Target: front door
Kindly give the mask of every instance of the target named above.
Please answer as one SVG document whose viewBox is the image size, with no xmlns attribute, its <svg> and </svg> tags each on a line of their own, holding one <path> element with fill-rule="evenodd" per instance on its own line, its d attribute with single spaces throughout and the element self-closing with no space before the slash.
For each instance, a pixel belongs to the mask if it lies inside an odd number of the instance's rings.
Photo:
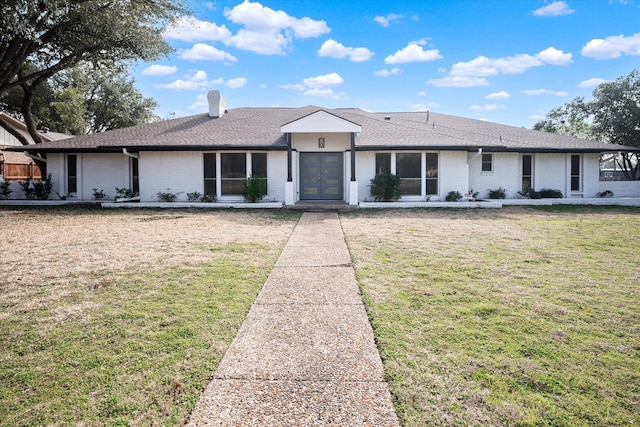
<svg viewBox="0 0 640 427">
<path fill-rule="evenodd" d="M 300 155 L 300 200 L 343 200 L 343 153 L 303 152 Z"/>
</svg>

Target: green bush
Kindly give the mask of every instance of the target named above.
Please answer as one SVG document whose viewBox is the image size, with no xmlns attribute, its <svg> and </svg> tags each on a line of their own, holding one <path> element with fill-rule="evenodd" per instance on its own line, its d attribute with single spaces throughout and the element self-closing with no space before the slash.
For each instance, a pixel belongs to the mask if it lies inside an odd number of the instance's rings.
<svg viewBox="0 0 640 427">
<path fill-rule="evenodd" d="M 267 192 L 267 180 L 264 178 L 256 176 L 251 176 L 245 180 L 243 184 L 243 196 L 246 201 L 254 203 L 259 201 L 263 199 Z"/>
<path fill-rule="evenodd" d="M 52 190 L 53 185 L 52 176 L 50 173 L 44 180 L 37 181 L 33 181 L 30 179 L 19 183 L 26 199 L 35 200 L 47 200 Z"/>
<path fill-rule="evenodd" d="M 563 198 L 563 194 L 560 190 L 554 189 L 545 189 L 547 188 L 539 190 L 540 198 Z"/>
<path fill-rule="evenodd" d="M 506 199 L 507 190 L 501 187 L 496 188 L 498 189 L 489 189 L 488 192 L 488 198 L 491 199 Z"/>
<path fill-rule="evenodd" d="M 605 190 L 601 192 L 599 192 L 597 193 L 598 197 L 605 198 L 615 197 L 614 196 L 614 192 L 610 190 Z"/>
<path fill-rule="evenodd" d="M 191 192 L 187 193 L 187 197 L 188 201 L 192 201 L 191 202 L 199 200 L 201 197 L 201 193 L 200 193 L 196 191 L 195 192 Z"/>
<path fill-rule="evenodd" d="M 14 191 L 10 188 L 12 182 L 8 181 L 3 181 L 1 182 L 0 183 L 0 194 L 1 194 L 6 198 L 4 199 L 9 199 L 9 195 Z"/>
<path fill-rule="evenodd" d="M 137 192 L 132 189 L 123 188 L 119 188 L 115 187 L 116 193 L 116 197 L 119 198 L 131 198 L 135 197 L 139 195 L 138 192 Z"/>
<path fill-rule="evenodd" d="M 172 193 L 169 188 L 167 188 L 167 192 L 159 192 L 155 194 L 155 195 L 159 201 L 164 202 L 174 202 L 177 198 L 177 196 L 181 193 Z"/>
<path fill-rule="evenodd" d="M 100 200 L 104 198 L 105 198 L 105 194 L 103 190 L 98 190 L 97 188 L 93 188 L 93 196 L 94 200 Z"/>
<path fill-rule="evenodd" d="M 446 201 L 451 202 L 457 202 L 461 200 L 462 200 L 463 196 L 462 195 L 459 191 L 450 191 L 447 195 L 445 199 Z"/>
<path fill-rule="evenodd" d="M 378 174 L 371 180 L 370 194 L 374 199 L 376 201 L 396 201 L 401 197 L 400 182 L 400 178 L 396 175 L 388 173 L 384 173 Z"/>
</svg>

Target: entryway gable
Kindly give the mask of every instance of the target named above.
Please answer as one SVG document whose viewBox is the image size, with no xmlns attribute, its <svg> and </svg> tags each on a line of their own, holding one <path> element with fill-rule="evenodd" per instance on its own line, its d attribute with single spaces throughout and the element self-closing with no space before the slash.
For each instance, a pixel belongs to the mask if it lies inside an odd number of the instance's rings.
<svg viewBox="0 0 640 427">
<path fill-rule="evenodd" d="M 361 132 L 361 126 L 357 124 L 339 117 L 323 110 L 322 109 L 281 126 L 281 132 L 286 133 L 340 133 L 345 132 L 354 133 Z"/>
</svg>

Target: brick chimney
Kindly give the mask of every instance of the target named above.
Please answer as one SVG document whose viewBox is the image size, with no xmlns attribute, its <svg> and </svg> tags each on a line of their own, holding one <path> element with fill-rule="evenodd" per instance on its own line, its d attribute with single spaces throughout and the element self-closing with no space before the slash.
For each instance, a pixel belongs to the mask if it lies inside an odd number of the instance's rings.
<svg viewBox="0 0 640 427">
<path fill-rule="evenodd" d="M 225 113 L 226 107 L 226 100 L 221 96 L 219 91 L 215 90 L 210 90 L 207 95 L 207 98 L 209 106 L 209 116 L 215 118 L 221 117 Z"/>
</svg>

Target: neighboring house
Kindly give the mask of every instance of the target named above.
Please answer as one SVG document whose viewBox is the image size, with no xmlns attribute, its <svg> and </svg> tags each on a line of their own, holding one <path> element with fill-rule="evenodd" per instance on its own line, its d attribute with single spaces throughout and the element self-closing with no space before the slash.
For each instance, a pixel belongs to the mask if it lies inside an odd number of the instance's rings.
<svg viewBox="0 0 640 427">
<path fill-rule="evenodd" d="M 41 179 L 41 171 L 32 158 L 25 155 L 21 152 L 9 151 L 12 147 L 24 147 L 23 143 L 5 128 L 0 125 L 0 180 L 15 181 L 23 181 L 29 179 L 37 180 Z M 29 145 L 35 144 L 27 129 L 26 125 L 20 121 L 5 113 L 0 112 L 0 117 L 6 122 L 10 123 L 13 128 L 25 138 Z M 44 130 L 39 133 L 43 141 L 53 141 L 71 137 L 71 135 L 51 132 Z"/>
<path fill-rule="evenodd" d="M 179 193 L 179 200 L 186 200 L 186 193 L 195 192 L 215 196 L 218 201 L 241 201 L 242 182 L 251 174 L 268 178 L 266 200 L 292 205 L 303 200 L 323 200 L 342 201 L 353 205 L 370 199 L 370 181 L 378 172 L 389 172 L 400 176 L 404 201 L 444 200 L 449 191 L 468 192 L 471 188 L 485 198 L 489 189 L 505 188 L 509 197 L 515 197 L 520 190 L 549 188 L 560 190 L 565 197 L 595 197 L 598 192 L 608 188 L 620 196 L 640 196 L 640 183 L 599 182 L 599 161 L 601 153 L 634 150 L 630 148 L 470 119 L 426 112 L 374 113 L 355 108 L 333 109 L 310 106 L 298 108 L 241 108 L 226 110 L 226 103 L 217 90 L 209 93 L 209 114 L 197 115 L 25 147 L 30 153 L 47 155 L 48 172 L 53 175 L 54 193 L 69 194 L 78 199 L 92 199 L 93 189 L 103 190 L 108 198 L 114 198 L 116 187 L 139 190 L 141 201 L 156 201 L 157 192 Z"/>
</svg>

